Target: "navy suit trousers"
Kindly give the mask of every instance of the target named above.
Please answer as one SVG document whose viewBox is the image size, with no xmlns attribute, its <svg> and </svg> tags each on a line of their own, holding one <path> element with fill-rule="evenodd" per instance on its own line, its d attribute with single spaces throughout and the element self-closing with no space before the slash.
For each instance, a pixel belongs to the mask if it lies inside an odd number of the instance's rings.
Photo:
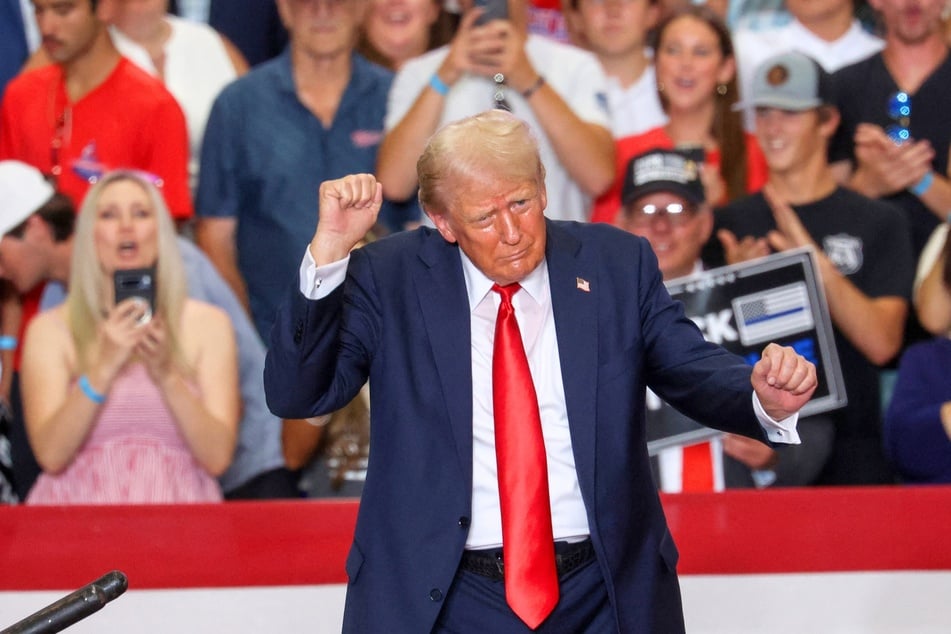
<svg viewBox="0 0 951 634">
<path fill-rule="evenodd" d="M 464 634 L 488 632 L 503 634 L 528 634 L 532 632 L 511 610 L 505 600 L 504 583 L 466 571 L 459 571 L 451 587 L 434 629 L 433 634 Z M 561 577 L 559 581 L 560 600 L 552 613 L 534 632 L 538 634 L 604 634 L 617 631 L 617 625 L 609 602 L 604 579 L 595 559 Z"/>
</svg>

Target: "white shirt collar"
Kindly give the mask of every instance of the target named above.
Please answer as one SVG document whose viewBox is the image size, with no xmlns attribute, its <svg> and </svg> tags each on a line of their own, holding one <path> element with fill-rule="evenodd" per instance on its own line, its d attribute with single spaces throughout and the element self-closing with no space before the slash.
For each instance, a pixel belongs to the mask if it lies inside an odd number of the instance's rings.
<svg viewBox="0 0 951 634">
<path fill-rule="evenodd" d="M 461 258 L 471 313 L 485 298 L 487 294 L 491 292 L 491 288 L 494 282 L 483 274 L 460 248 L 459 253 Z M 541 303 L 547 295 L 548 283 L 548 275 L 547 260 L 543 259 L 539 266 L 526 276 L 520 283 L 524 291 L 537 303 Z"/>
</svg>

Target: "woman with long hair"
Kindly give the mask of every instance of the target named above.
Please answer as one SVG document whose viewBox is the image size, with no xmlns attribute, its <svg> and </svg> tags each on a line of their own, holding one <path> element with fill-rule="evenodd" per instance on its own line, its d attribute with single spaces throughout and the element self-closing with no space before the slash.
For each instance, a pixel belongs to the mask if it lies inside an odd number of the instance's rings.
<svg viewBox="0 0 951 634">
<path fill-rule="evenodd" d="M 620 207 L 620 192 L 630 159 L 650 149 L 683 149 L 699 163 L 708 203 L 721 205 L 759 190 L 766 181 L 767 169 L 765 159 L 754 136 L 744 131 L 741 113 L 735 110 L 738 98 L 734 52 L 728 28 L 710 8 L 702 6 L 688 6 L 669 15 L 661 21 L 656 30 L 654 59 L 658 92 L 669 121 L 662 126 L 616 141 L 616 179 L 611 189 L 596 201 L 592 216 L 593 221 L 614 222 Z"/>
<path fill-rule="evenodd" d="M 25 421 L 32 448 L 43 471 L 26 500 L 28 504 L 204 502 L 222 499 L 216 478 L 229 466 L 234 451 L 240 407 L 234 334 L 228 316 L 217 308 L 188 298 L 182 259 L 178 251 L 174 226 L 160 192 L 146 175 L 129 171 L 107 173 L 88 193 L 77 219 L 66 303 L 35 317 L 27 331 L 21 374 Z M 132 275 L 143 297 L 153 288 L 152 301 L 133 296 L 116 302 L 117 272 L 120 279 Z"/>
</svg>

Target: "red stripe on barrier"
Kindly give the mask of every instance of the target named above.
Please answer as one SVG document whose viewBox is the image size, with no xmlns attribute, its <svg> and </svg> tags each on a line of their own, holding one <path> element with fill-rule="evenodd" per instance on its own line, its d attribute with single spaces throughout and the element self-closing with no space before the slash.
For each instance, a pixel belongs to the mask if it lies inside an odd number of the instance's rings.
<svg viewBox="0 0 951 634">
<path fill-rule="evenodd" d="M 69 507 L 0 507 L 0 590 L 50 590 L 76 588 L 115 568 L 127 573 L 132 589 L 292 585 L 345 583 L 344 564 L 356 519 L 357 503 L 352 501 L 290 501 L 282 502 L 234 502 L 218 505 Z M 724 574 L 885 570 L 951 570 L 951 548 L 946 539 L 951 521 L 951 487 L 800 489 L 664 496 L 663 503 L 681 555 L 679 571 L 685 574 Z"/>
</svg>

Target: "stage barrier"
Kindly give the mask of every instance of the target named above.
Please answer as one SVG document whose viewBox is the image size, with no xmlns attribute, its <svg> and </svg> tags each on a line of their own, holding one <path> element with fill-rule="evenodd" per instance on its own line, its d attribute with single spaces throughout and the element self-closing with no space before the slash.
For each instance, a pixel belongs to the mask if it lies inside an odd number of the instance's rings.
<svg viewBox="0 0 951 634">
<path fill-rule="evenodd" d="M 0 508 L 0 629 L 111 570 L 122 570 L 129 578 L 129 592 L 69 632 L 229 631 L 338 632 L 345 578 L 344 563 L 357 513 L 356 501 L 274 501 L 209 505 Z M 950 632 L 951 620 L 951 487 L 884 487 L 732 491 L 720 494 L 682 494 L 663 497 L 664 507 L 679 550 L 688 632 L 800 632 L 807 626 L 814 632 Z"/>
</svg>

